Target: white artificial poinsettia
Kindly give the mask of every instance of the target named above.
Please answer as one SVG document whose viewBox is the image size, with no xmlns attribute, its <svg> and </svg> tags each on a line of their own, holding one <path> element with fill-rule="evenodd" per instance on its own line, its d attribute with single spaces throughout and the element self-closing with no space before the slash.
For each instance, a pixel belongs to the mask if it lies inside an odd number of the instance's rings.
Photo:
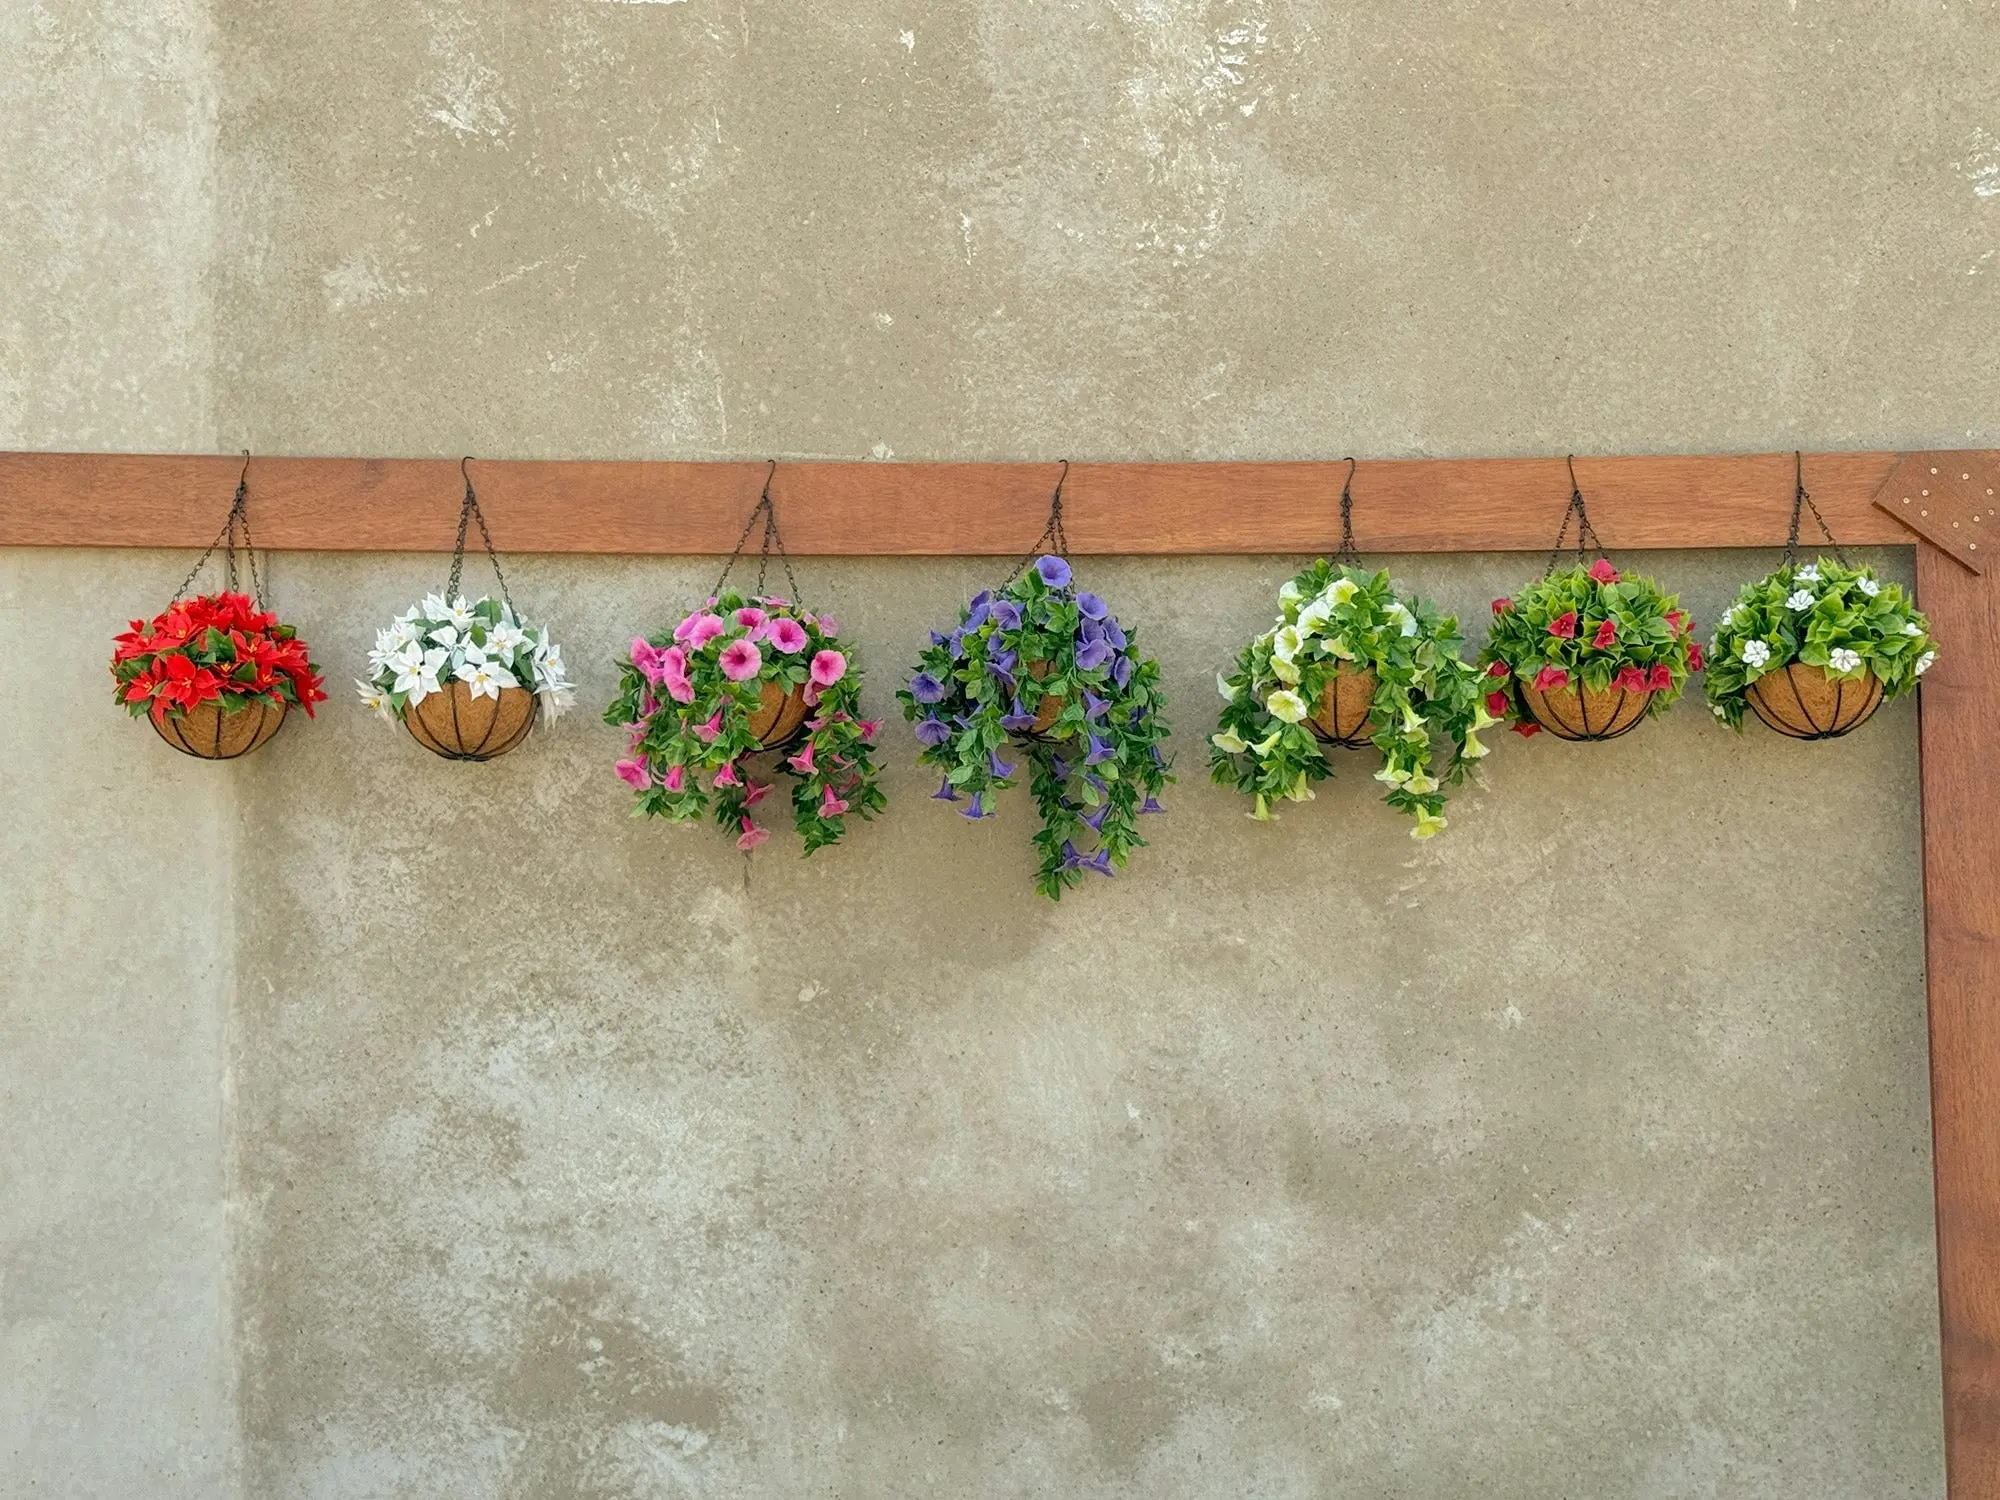
<svg viewBox="0 0 2000 1500">
<path fill-rule="evenodd" d="M 551 643 L 546 628 L 530 629 L 517 619 L 508 603 L 488 597 L 469 604 L 462 596 L 448 602 L 441 595 L 430 595 L 378 632 L 375 648 L 369 652 L 370 677 L 356 682 L 362 701 L 392 721 L 455 681 L 465 683 L 472 696 L 497 699 L 505 688 L 530 688 L 549 714 L 561 714 L 574 699 L 558 646 Z"/>
</svg>

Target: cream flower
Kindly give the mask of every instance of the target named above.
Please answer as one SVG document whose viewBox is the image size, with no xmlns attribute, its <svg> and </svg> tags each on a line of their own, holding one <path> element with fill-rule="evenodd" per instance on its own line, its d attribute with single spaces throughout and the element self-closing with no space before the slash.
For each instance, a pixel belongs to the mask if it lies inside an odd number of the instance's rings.
<svg viewBox="0 0 2000 1500">
<path fill-rule="evenodd" d="M 1393 601 L 1386 608 L 1385 613 L 1392 619 L 1399 623 L 1401 636 L 1408 637 L 1416 635 L 1418 631 L 1418 622 L 1412 613 L 1401 603 Z"/>
<path fill-rule="evenodd" d="M 1288 658 L 1278 656 L 1274 654 L 1271 660 L 1271 667 L 1274 676 L 1287 685 L 1296 686 L 1300 680 L 1300 671 L 1295 662 Z"/>
<path fill-rule="evenodd" d="M 1287 689 L 1281 689 L 1271 693 L 1265 700 L 1265 707 L 1271 714 L 1288 724 L 1300 723 L 1306 716 L 1307 704 L 1297 693 Z"/>
<path fill-rule="evenodd" d="M 1302 639 L 1317 633 L 1331 618 L 1332 606 L 1322 597 L 1301 609 L 1296 622 L 1298 632 Z"/>
<path fill-rule="evenodd" d="M 1263 740 L 1249 746 L 1250 751 L 1261 758 L 1269 755 L 1283 736 L 1283 728 L 1274 731 Z"/>
<path fill-rule="evenodd" d="M 1240 685 L 1218 673 L 1215 678 L 1219 695 L 1226 701 L 1234 701 L 1241 689 Z"/>
<path fill-rule="evenodd" d="M 1304 639 L 1297 626 L 1287 625 L 1275 631 L 1272 648 L 1273 658 L 1290 662 L 1304 645 Z"/>
<path fill-rule="evenodd" d="M 1302 596 L 1302 592 L 1295 580 L 1287 582 L 1281 586 L 1278 596 L 1281 606 L 1289 607 L 1296 605 Z"/>
<path fill-rule="evenodd" d="M 1315 800 L 1315 794 L 1310 786 L 1307 774 L 1302 770 L 1284 794 L 1287 800 L 1298 802 Z"/>
<path fill-rule="evenodd" d="M 1431 838 L 1448 826 L 1448 820 L 1444 817 L 1419 809 L 1416 824 L 1411 833 L 1412 838 L 1422 840 Z"/>
<path fill-rule="evenodd" d="M 1351 580 L 1345 577 L 1341 577 L 1332 582 L 1326 591 L 1325 596 L 1335 607 L 1349 602 L 1358 591 L 1358 586 Z"/>
<path fill-rule="evenodd" d="M 1391 760 L 1386 762 L 1382 769 L 1374 774 L 1373 779 L 1395 786 L 1401 786 L 1410 781 L 1412 772 Z"/>
<path fill-rule="evenodd" d="M 1490 748 L 1478 740 L 1476 730 L 1466 735 L 1460 754 L 1461 759 L 1472 760 L 1482 758 L 1490 752 Z M 1487 726 L 1477 726 L 1486 727 L 1497 722 L 1489 718 Z"/>
<path fill-rule="evenodd" d="M 1242 753 L 1248 749 L 1248 745 L 1243 739 L 1232 731 L 1226 730 L 1211 736 L 1211 743 L 1217 748 L 1229 754 Z"/>
<path fill-rule="evenodd" d="M 1413 774 L 1407 783 L 1407 789 L 1414 793 L 1425 794 L 1437 791 L 1440 783 L 1426 772 L 1418 772 Z"/>
<path fill-rule="evenodd" d="M 1254 809 L 1248 816 L 1255 820 L 1266 823 L 1276 821 L 1270 810 L 1268 797 L 1260 792 L 1255 798 Z"/>
</svg>

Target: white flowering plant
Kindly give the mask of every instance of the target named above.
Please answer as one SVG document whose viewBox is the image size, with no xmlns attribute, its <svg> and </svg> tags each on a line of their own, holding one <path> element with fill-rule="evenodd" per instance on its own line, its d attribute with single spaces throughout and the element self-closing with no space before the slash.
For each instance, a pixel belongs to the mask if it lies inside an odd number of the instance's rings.
<svg viewBox="0 0 2000 1500">
<path fill-rule="evenodd" d="M 1320 560 L 1279 589 L 1279 619 L 1243 649 L 1231 674 L 1217 678 L 1225 704 L 1211 747 L 1212 780 L 1255 798 L 1252 818 L 1271 821 L 1273 802 L 1311 800 L 1313 784 L 1332 772 L 1312 723 L 1341 673 L 1372 673 L 1371 742 L 1381 753 L 1386 803 L 1415 817 L 1414 838 L 1427 839 L 1445 827 L 1446 788 L 1463 780 L 1470 763 L 1488 753 L 1477 732 L 1498 723 L 1482 701 L 1478 671 L 1464 660 L 1457 620 L 1413 596 L 1398 596 L 1386 570 L 1372 573 Z M 1443 769 L 1433 768 L 1434 737 L 1448 747 Z"/>
<path fill-rule="evenodd" d="M 1859 683 L 1871 675 L 1880 681 L 1884 699 L 1906 695 L 1936 658 L 1928 623 L 1900 585 L 1880 582 L 1870 569 L 1823 557 L 1804 565 L 1792 559 L 1762 579 L 1746 584 L 1721 618 L 1711 642 L 1704 689 L 1712 711 L 1723 723 L 1742 729 L 1748 689 L 1761 678 L 1796 663 L 1821 669 L 1829 679 Z"/>
<path fill-rule="evenodd" d="M 394 723 L 429 696 L 447 690 L 453 682 L 463 682 L 472 696 L 498 699 L 503 689 L 521 688 L 535 693 L 540 706 L 552 716 L 561 714 L 574 700 L 559 647 L 550 641 L 548 629 L 524 626 L 506 602 L 486 596 L 471 604 L 461 596 L 449 601 L 434 593 L 406 611 L 380 632 L 369 656 L 370 677 L 356 681 L 363 702 Z"/>
</svg>

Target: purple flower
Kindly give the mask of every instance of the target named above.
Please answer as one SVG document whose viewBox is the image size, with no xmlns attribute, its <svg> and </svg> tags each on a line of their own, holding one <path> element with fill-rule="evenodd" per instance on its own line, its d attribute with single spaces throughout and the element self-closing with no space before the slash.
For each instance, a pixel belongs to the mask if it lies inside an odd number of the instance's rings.
<svg viewBox="0 0 2000 1500">
<path fill-rule="evenodd" d="M 1016 603 L 1006 600 L 998 600 L 991 605 L 990 615 L 993 621 L 1003 629 L 1018 630 L 1023 622 L 1020 607 Z"/>
<path fill-rule="evenodd" d="M 1107 637 L 1117 649 L 1124 650 L 1128 644 L 1128 638 L 1115 619 L 1107 620 L 1105 631 Z"/>
<path fill-rule="evenodd" d="M 1000 719 L 1001 727 L 1011 733 L 1020 733 L 1032 729 L 1036 720 L 1036 715 L 1027 713 L 1019 699 L 1015 697 L 1010 706 L 1010 711 Z"/>
<path fill-rule="evenodd" d="M 927 747 L 934 747 L 944 744 L 950 737 L 950 728 L 944 723 L 933 715 L 924 717 L 915 727 L 915 735 L 919 743 Z"/>
<path fill-rule="evenodd" d="M 933 646 L 944 646 L 950 643 L 951 637 L 939 632 L 931 631 L 929 635 L 930 641 Z"/>
<path fill-rule="evenodd" d="M 1084 671 L 1094 670 L 1100 667 L 1111 657 L 1112 649 L 1108 643 L 1101 640 L 1088 640 L 1077 650 L 1075 660 L 1077 668 Z"/>
<path fill-rule="evenodd" d="M 1068 763 L 1058 756 L 1050 756 L 1050 769 L 1053 776 L 1058 782 L 1066 780 L 1070 771 Z"/>
<path fill-rule="evenodd" d="M 1094 833 L 1101 833 L 1103 824 L 1110 810 L 1110 804 L 1105 802 L 1090 812 L 1083 814 L 1082 821 L 1091 828 Z"/>
<path fill-rule="evenodd" d="M 1101 798 L 1107 794 L 1106 784 L 1094 774 L 1086 771 L 1083 778 L 1099 793 Z"/>
<path fill-rule="evenodd" d="M 1108 633 L 1104 624 L 1097 620 L 1086 618 L 1081 622 L 1079 632 L 1080 638 L 1087 641 L 1098 641 L 1107 639 Z"/>
<path fill-rule="evenodd" d="M 956 803 L 959 799 L 956 792 L 948 778 L 942 781 L 938 792 L 931 794 L 931 800 L 942 800 Z"/>
<path fill-rule="evenodd" d="M 945 695 L 945 688 L 934 676 L 926 672 L 920 672 L 912 678 L 910 685 L 911 695 L 916 702 L 924 704 L 934 704 L 942 700 Z"/>
<path fill-rule="evenodd" d="M 971 606 L 961 628 L 965 632 L 976 631 L 984 625 L 990 614 L 990 604 L 982 598 Z"/>
<path fill-rule="evenodd" d="M 946 638 L 946 642 L 954 659 L 961 659 L 964 654 L 963 638 L 965 633 L 964 628 L 953 630 Z"/>
<path fill-rule="evenodd" d="M 1114 752 L 1112 745 L 1100 739 L 1094 732 L 1088 735 L 1089 751 L 1084 763 L 1091 766 L 1113 758 Z"/>
<path fill-rule="evenodd" d="M 1086 687 L 1084 695 L 1084 703 L 1086 716 L 1093 719 L 1101 716 L 1110 706 L 1109 701 L 1099 698 Z"/>
<path fill-rule="evenodd" d="M 969 608 L 977 608 L 990 602 L 993 596 L 991 590 L 982 590 L 969 601 Z"/>
<path fill-rule="evenodd" d="M 1018 652 L 1004 648 L 1000 637 L 996 634 L 988 639 L 988 657 L 992 670 L 1003 673 L 1012 673 L 1018 661 Z"/>
<path fill-rule="evenodd" d="M 1045 555 L 1037 560 L 1035 567 L 1042 582 L 1049 588 L 1056 589 L 1064 587 L 1071 582 L 1072 572 L 1068 564 L 1060 558 L 1052 555 Z"/>
<path fill-rule="evenodd" d="M 971 820 L 977 820 L 990 815 L 983 807 L 983 793 L 974 793 L 969 808 L 961 810 L 960 815 Z"/>
<path fill-rule="evenodd" d="M 1133 669 L 1131 658 L 1121 654 L 1112 664 L 1111 675 L 1114 682 L 1121 690 L 1129 685 Z"/>
<path fill-rule="evenodd" d="M 989 770 L 994 779 L 1003 779 L 1011 776 L 1017 768 L 1014 764 L 1002 762 L 996 750 L 989 750 Z"/>
<path fill-rule="evenodd" d="M 1077 602 L 1080 613 L 1084 618 L 1095 621 L 1105 619 L 1109 612 L 1103 600 L 1093 593 L 1082 592 L 1077 595 Z"/>
<path fill-rule="evenodd" d="M 1078 868 L 1083 861 L 1072 843 L 1066 840 L 1062 847 L 1062 868 L 1066 870 Z"/>
<path fill-rule="evenodd" d="M 1165 811 L 1163 805 L 1153 796 L 1149 794 L 1138 810 L 1141 814 L 1161 813 Z"/>
<path fill-rule="evenodd" d="M 1100 848 L 1091 858 L 1082 861 L 1082 867 L 1091 869 L 1108 877 L 1113 874 L 1108 849 Z"/>
</svg>

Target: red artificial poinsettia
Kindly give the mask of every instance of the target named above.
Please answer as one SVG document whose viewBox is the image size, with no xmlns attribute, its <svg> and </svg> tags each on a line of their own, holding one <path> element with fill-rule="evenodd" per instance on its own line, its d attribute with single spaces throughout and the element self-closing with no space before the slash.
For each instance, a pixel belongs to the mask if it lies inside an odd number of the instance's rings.
<svg viewBox="0 0 2000 1500">
<path fill-rule="evenodd" d="M 325 699 L 323 682 L 294 629 L 258 607 L 247 594 L 226 592 L 177 600 L 149 624 L 138 619 L 116 637 L 111 667 L 118 698 L 134 716 L 149 714 L 156 724 L 218 698 L 230 712 L 260 700 L 278 707 L 300 706 L 311 716 L 314 704 Z"/>
</svg>

